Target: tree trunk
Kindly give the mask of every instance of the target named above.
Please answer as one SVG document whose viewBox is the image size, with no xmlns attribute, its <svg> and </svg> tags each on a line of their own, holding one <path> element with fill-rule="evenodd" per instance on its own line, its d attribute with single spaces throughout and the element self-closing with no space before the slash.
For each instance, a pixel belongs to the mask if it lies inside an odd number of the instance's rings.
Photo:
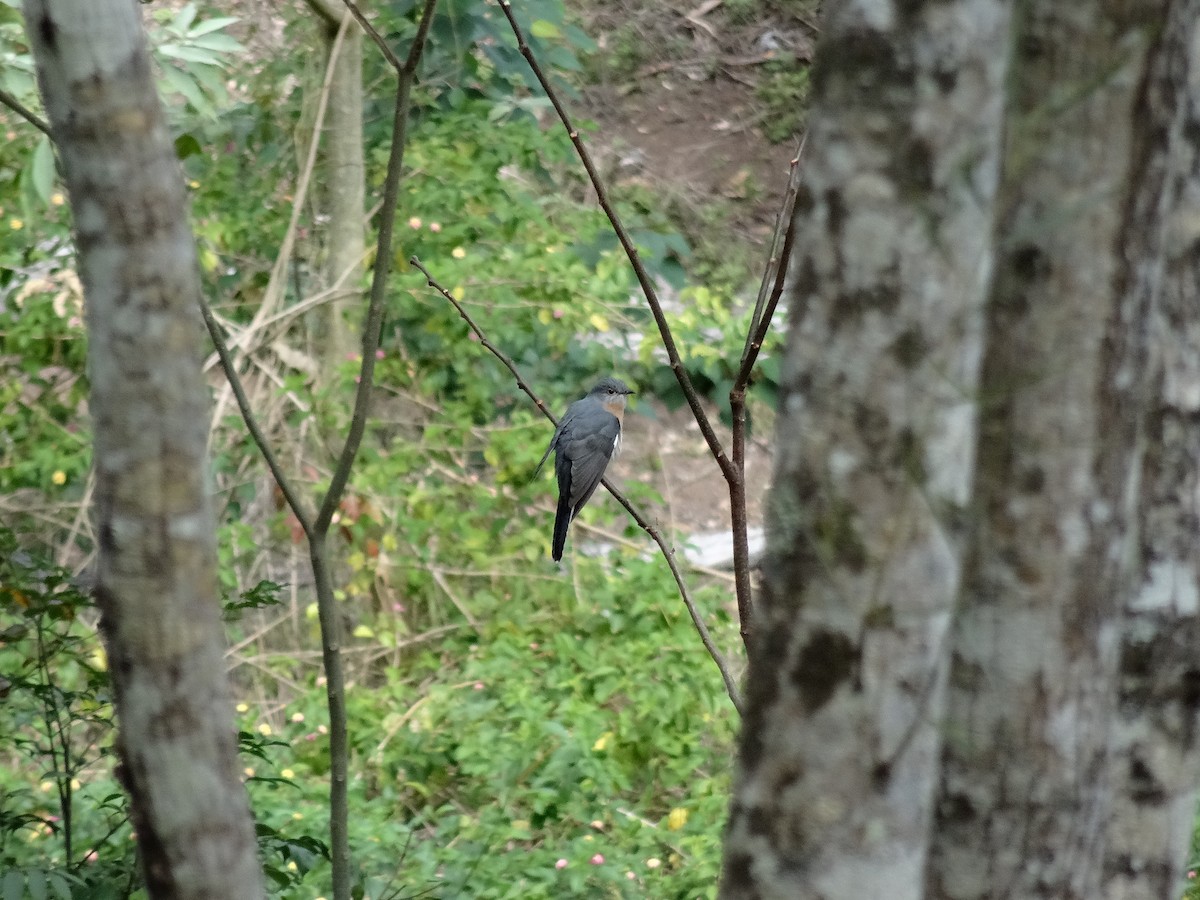
<svg viewBox="0 0 1200 900">
<path fill-rule="evenodd" d="M 955 628 L 937 817 L 930 837 L 929 898 L 1080 898 L 1101 897 L 1109 729 L 1123 592 L 1128 588 L 1135 543 L 1134 520 L 1146 365 L 1145 323 L 1153 291 L 1140 280 L 1146 247 L 1130 237 L 1139 200 L 1135 108 L 1161 6 L 1142 4 L 1137 19 L 1123 0 L 1030 0 L 1016 25 L 998 244 L 1001 249 L 989 307 L 988 342 L 982 378 L 975 525 Z"/>
<path fill-rule="evenodd" d="M 362 297 L 364 242 L 364 169 L 362 71 L 363 33 L 352 21 L 341 43 L 331 83 L 325 141 L 325 161 L 326 176 L 323 194 L 328 204 L 328 254 L 325 280 L 329 286 L 340 285 L 337 298 L 326 307 L 328 329 L 320 347 L 327 372 L 330 365 L 339 363 L 356 348 L 348 316 Z M 337 26 L 322 28 L 324 47 L 327 55 L 332 48 Z"/>
<path fill-rule="evenodd" d="M 213 520 L 206 489 L 207 396 L 200 370 L 203 331 L 197 311 L 199 283 L 182 182 L 153 82 L 137 5 L 129 0 L 26 0 L 25 16 L 45 102 L 71 197 L 89 329 L 90 410 L 94 419 L 95 511 L 99 550 L 96 590 L 115 688 L 121 775 L 130 799 L 148 891 L 154 898 L 224 900 L 264 895 L 250 811 L 240 778 L 223 653 Z"/>
<path fill-rule="evenodd" d="M 1154 289 L 1151 324 L 1153 401 L 1145 424 L 1146 445 L 1139 516 L 1141 534 L 1137 584 L 1126 609 L 1118 676 L 1118 702 L 1112 756 L 1113 803 L 1104 866 L 1104 896 L 1110 900 L 1147 900 L 1177 896 L 1195 819 L 1195 785 L 1200 766 L 1197 713 L 1200 706 L 1200 565 L 1196 557 L 1197 524 L 1200 520 L 1200 437 L 1195 426 L 1200 412 L 1200 73 L 1200 1 L 1175 0 L 1158 46 L 1139 111 L 1145 120 L 1140 131 L 1147 135 L 1142 194 L 1128 226 L 1132 242 L 1150 245 L 1126 257 L 1142 261 L 1143 280 Z"/>
<path fill-rule="evenodd" d="M 318 18 L 323 55 L 327 65 L 336 50 L 329 90 L 322 158 L 324 171 L 323 186 L 320 196 L 327 214 L 327 252 L 323 279 L 327 287 L 340 286 L 335 299 L 320 310 L 320 316 L 309 317 L 319 323 L 311 336 L 310 345 L 323 361 L 327 373 L 358 347 L 351 324 L 354 300 L 363 298 L 362 282 L 365 247 L 365 162 L 364 158 L 362 69 L 363 61 L 363 32 L 356 22 L 350 21 L 339 44 L 337 36 L 344 17 L 349 15 L 340 0 L 305 0 Z"/>
<path fill-rule="evenodd" d="M 992 263 L 991 239 L 1009 30 L 1009 5 L 1001 0 L 886 3 L 850 0 L 829 8 L 813 77 L 813 105 L 797 217 L 788 356 L 781 397 L 777 463 L 769 511 L 770 542 L 751 646 L 748 701 L 725 855 L 722 898 L 919 898 L 922 890 L 926 837 L 936 780 L 946 634 L 960 582 L 961 534 L 970 493 L 976 425 L 975 393 L 982 347 L 984 304 Z"/>
</svg>

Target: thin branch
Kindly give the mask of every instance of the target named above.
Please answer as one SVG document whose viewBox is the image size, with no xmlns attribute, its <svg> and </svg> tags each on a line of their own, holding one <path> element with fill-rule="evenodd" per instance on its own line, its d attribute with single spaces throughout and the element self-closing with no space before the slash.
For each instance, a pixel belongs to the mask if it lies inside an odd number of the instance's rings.
<svg viewBox="0 0 1200 900">
<path fill-rule="evenodd" d="M 753 368 L 782 293 L 795 234 L 794 209 L 799 188 L 800 170 L 799 162 L 804 146 L 803 140 L 791 164 L 791 172 L 772 240 L 770 253 L 749 326 L 739 369 L 729 395 L 732 424 L 732 463 L 737 477 L 727 479 L 730 500 L 734 571 L 741 637 L 748 650 L 753 614 L 753 595 L 750 574 L 745 469 L 746 415 L 746 391 Z"/>
<path fill-rule="evenodd" d="M 327 533 L 346 486 L 365 431 L 373 385 L 375 352 L 379 344 L 392 250 L 392 242 L 406 142 L 411 90 L 437 1 L 426 0 L 416 35 L 404 65 L 398 69 L 390 153 L 385 176 L 368 309 L 363 333 L 360 377 L 347 437 L 313 525 L 315 538 L 309 542 L 321 631 L 329 716 L 330 790 L 330 843 L 334 900 L 351 900 L 351 863 L 348 829 L 348 743 L 344 672 L 341 655 L 341 616 L 337 606 L 327 554 Z M 378 34 L 353 7 L 351 12 L 378 44 Z"/>
<path fill-rule="evenodd" d="M 500 0 L 500 6 L 517 40 L 518 49 L 529 65 L 555 109 L 573 144 L 588 175 L 599 202 L 627 256 L 638 280 L 658 329 L 670 365 L 699 427 L 713 456 L 727 480 L 736 477 L 736 472 L 711 424 L 681 360 L 668 322 L 663 311 L 652 281 L 641 261 L 635 244 L 623 225 L 609 197 L 607 190 L 583 141 L 556 92 L 534 56 L 512 11 L 510 0 Z"/>
<path fill-rule="evenodd" d="M 669 546 L 660 531 L 605 477 L 601 483 L 634 520 L 654 541 L 664 556 L 694 626 L 706 650 L 718 668 L 733 706 L 741 716 L 743 707 L 739 689 L 726 659 L 716 646 L 702 617 L 692 598 L 682 573 L 676 561 L 674 549 Z M 424 275 L 429 286 L 437 291 L 453 306 L 483 347 L 493 354 L 512 374 L 518 386 L 556 427 L 559 421 L 525 380 L 511 359 L 493 344 L 459 301 L 433 277 L 423 264 L 415 256 L 410 259 L 410 264 Z"/>
<path fill-rule="evenodd" d="M 34 112 L 25 106 L 13 95 L 0 88 L 0 104 L 7 106 L 47 136 L 53 139 L 49 124 Z"/>
<path fill-rule="evenodd" d="M 781 296 L 794 239 L 793 213 L 798 192 L 801 170 L 799 164 L 807 140 L 805 134 L 790 164 L 790 175 L 776 223 L 769 256 L 752 315 L 738 373 L 735 382 L 735 388 L 744 388 L 748 383 L 752 369 L 773 317 L 774 311 Z"/>
<path fill-rule="evenodd" d="M 359 449 L 366 424 L 373 385 L 375 354 L 380 338 L 395 218 L 407 136 L 407 125 L 412 85 L 432 19 L 437 0 L 426 0 L 418 30 L 406 60 L 397 70 L 398 78 L 390 153 L 385 181 L 367 318 L 364 330 L 361 369 L 351 421 L 345 444 L 333 473 L 329 487 L 316 518 L 315 527 L 318 534 L 326 533 L 348 480 L 351 467 Z M 376 43 L 386 44 L 353 4 L 346 3 L 350 11 Z"/>
<path fill-rule="evenodd" d="M 304 0 L 305 3 L 320 20 L 328 27 L 334 28 L 339 26 L 344 14 L 343 6 L 335 0 Z"/>
<path fill-rule="evenodd" d="M 366 18 L 357 5 L 350 0 L 343 0 L 346 7 L 358 22 L 363 29 L 376 45 L 386 60 L 398 73 L 403 73 L 408 63 L 402 63 L 392 50 L 386 41 Z M 428 28 L 427 20 L 431 22 L 431 16 L 427 18 L 424 14 L 418 29 L 418 34 L 414 42 L 413 47 L 423 46 Z M 410 60 L 412 55 L 410 48 Z"/>
<path fill-rule="evenodd" d="M 313 537 L 312 521 L 300 498 L 282 468 L 256 418 L 219 325 L 206 299 L 202 295 L 199 299 L 201 313 L 244 422 L 254 443 L 263 457 L 285 500 L 300 524 L 307 538 L 311 541 Z"/>
</svg>

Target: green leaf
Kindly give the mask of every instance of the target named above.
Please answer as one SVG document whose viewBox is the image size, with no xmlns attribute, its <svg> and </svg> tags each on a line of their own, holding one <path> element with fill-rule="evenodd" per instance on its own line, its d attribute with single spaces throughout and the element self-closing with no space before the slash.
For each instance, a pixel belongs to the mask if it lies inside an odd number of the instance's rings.
<svg viewBox="0 0 1200 900">
<path fill-rule="evenodd" d="M 542 39 L 560 38 L 561 33 L 558 27 L 553 23 L 544 19 L 539 19 L 532 22 L 530 29 L 532 36 Z"/>
<path fill-rule="evenodd" d="M 186 35 L 198 12 L 194 3 L 188 3 L 182 8 L 178 12 L 168 27 L 172 31 L 180 35 Z"/>
<path fill-rule="evenodd" d="M 5 900 L 23 900 L 25 881 L 23 873 L 19 870 L 10 869 L 0 882 L 0 899 Z"/>
<path fill-rule="evenodd" d="M 32 186 L 37 196 L 45 204 L 49 206 L 54 184 L 54 160 L 52 146 L 48 137 L 43 136 L 34 151 L 30 165 L 30 174 Z"/>
<path fill-rule="evenodd" d="M 169 43 L 158 46 L 158 51 L 161 55 L 178 60 L 206 65 L 221 66 L 222 62 L 221 58 L 216 54 L 198 47 L 175 43 Z"/>
<path fill-rule="evenodd" d="M 193 108 L 205 115 L 215 115 L 213 110 L 194 79 L 187 74 L 172 66 L 164 66 L 161 71 L 163 80 L 169 89 L 181 94 L 190 104 Z"/>
<path fill-rule="evenodd" d="M 26 880 L 27 886 L 27 893 L 30 900 L 47 900 L 47 886 L 45 873 L 39 869 L 29 869 Z"/>
<path fill-rule="evenodd" d="M 56 900 L 72 900 L 72 893 L 70 881 L 61 871 L 54 870 L 47 873 L 50 886 Z"/>
<path fill-rule="evenodd" d="M 182 160 L 194 155 L 202 154 L 202 148 L 195 136 L 190 133 L 184 133 L 175 139 L 174 144 L 175 152 L 178 159 Z"/>
<path fill-rule="evenodd" d="M 224 34 L 212 34 L 198 37 L 189 36 L 188 45 L 213 51 L 219 53 L 234 53 L 241 52 L 244 48 L 238 41 L 231 36 Z"/>
<path fill-rule="evenodd" d="M 233 17 L 214 17 L 216 18 L 207 19 L 194 27 L 188 32 L 188 36 L 193 39 L 222 29 L 237 22 L 239 18 Z"/>
</svg>

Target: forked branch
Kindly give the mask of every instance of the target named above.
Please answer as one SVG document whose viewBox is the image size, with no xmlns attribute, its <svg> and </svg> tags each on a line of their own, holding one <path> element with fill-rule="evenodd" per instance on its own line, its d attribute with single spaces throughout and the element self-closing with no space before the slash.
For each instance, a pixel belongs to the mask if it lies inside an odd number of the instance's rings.
<svg viewBox="0 0 1200 900">
<path fill-rule="evenodd" d="M 741 716 L 743 707 L 736 680 L 727 661 L 715 644 L 693 599 L 675 557 L 674 550 L 648 518 L 617 489 L 608 478 L 603 478 L 601 483 L 642 529 L 655 541 L 668 565 L 693 624 L 706 650 L 718 668 L 733 706 Z M 485 349 L 492 353 L 513 375 L 519 388 L 530 398 L 541 412 L 557 427 L 558 420 L 523 377 L 513 361 L 492 342 L 459 301 L 437 281 L 417 258 L 413 257 L 409 262 L 424 275 L 429 286 L 438 291 L 455 309 Z"/>
</svg>

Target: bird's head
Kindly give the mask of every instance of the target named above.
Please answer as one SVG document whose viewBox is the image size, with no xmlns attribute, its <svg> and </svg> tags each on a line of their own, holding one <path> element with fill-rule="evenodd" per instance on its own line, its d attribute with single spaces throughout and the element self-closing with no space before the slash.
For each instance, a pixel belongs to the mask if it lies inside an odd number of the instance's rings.
<svg viewBox="0 0 1200 900">
<path fill-rule="evenodd" d="M 625 409 L 628 396 L 635 393 L 622 381 L 610 376 L 602 379 L 589 391 L 589 396 L 599 400 L 607 411 L 620 418 Z"/>
</svg>

